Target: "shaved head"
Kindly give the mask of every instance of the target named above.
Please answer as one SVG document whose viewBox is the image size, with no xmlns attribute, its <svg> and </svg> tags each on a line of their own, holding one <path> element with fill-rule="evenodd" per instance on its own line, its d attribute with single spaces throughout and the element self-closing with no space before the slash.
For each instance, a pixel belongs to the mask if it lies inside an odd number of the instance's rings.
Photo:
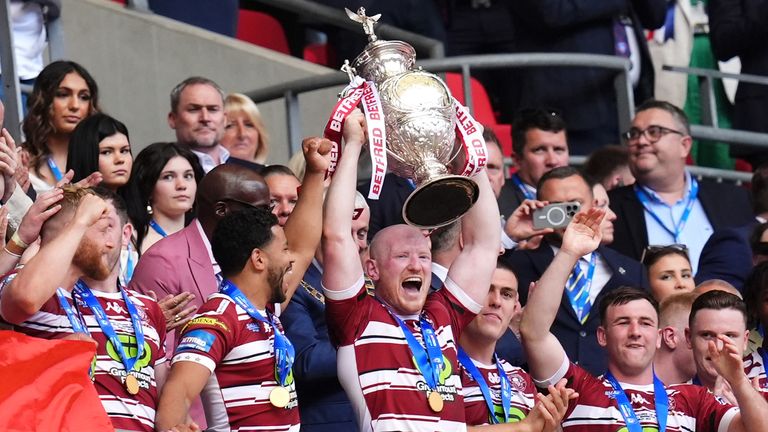
<svg viewBox="0 0 768 432">
<path fill-rule="evenodd" d="M 374 237 L 370 245 L 370 255 L 373 260 L 387 255 L 391 249 L 394 243 L 408 242 L 423 243 L 430 247 L 430 241 L 428 237 L 425 237 L 420 229 L 404 224 L 390 226 L 380 230 Z"/>
<path fill-rule="evenodd" d="M 253 206 L 268 206 L 270 198 L 268 188 L 262 176 L 250 169 L 236 164 L 223 164 L 216 167 L 207 174 L 200 183 L 197 190 L 198 218 L 203 226 L 204 230 L 210 239 L 217 222 L 230 212 Z"/>
</svg>

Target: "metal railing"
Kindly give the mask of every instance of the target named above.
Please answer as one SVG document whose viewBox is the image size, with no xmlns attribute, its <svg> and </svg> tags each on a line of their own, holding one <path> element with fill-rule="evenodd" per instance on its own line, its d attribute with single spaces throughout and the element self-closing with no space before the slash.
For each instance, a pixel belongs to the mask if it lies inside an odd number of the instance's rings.
<svg viewBox="0 0 768 432">
<path fill-rule="evenodd" d="M 454 57 L 420 61 L 416 64 L 432 72 L 461 71 L 465 100 L 465 104 L 472 109 L 472 95 L 470 81 L 471 69 L 494 69 L 516 67 L 520 68 L 549 66 L 560 67 L 569 66 L 574 67 L 597 67 L 607 69 L 614 72 L 614 86 L 617 97 L 617 116 L 621 130 L 628 129 L 634 113 L 634 102 L 631 84 L 628 79 L 628 74 L 630 65 L 629 60 L 615 56 L 565 53 L 561 54 L 525 53 L 527 54 L 497 54 Z M 288 138 L 291 154 L 300 151 L 301 137 L 298 100 L 298 94 L 348 84 L 349 80 L 346 74 L 338 72 L 296 80 L 244 93 L 257 103 L 285 98 Z"/>
<path fill-rule="evenodd" d="M 31 94 L 32 86 L 20 84 L 16 68 L 15 54 L 13 47 L 13 35 L 11 29 L 10 0 L 0 0 L 0 65 L 2 77 L 2 84 L 4 92 L 5 120 L 4 125 L 17 142 L 21 142 L 21 124 L 23 117 L 23 108 L 21 104 L 21 93 Z M 63 59 L 65 55 L 61 23 L 59 18 L 45 23 L 48 42 L 48 62 Z"/>
</svg>

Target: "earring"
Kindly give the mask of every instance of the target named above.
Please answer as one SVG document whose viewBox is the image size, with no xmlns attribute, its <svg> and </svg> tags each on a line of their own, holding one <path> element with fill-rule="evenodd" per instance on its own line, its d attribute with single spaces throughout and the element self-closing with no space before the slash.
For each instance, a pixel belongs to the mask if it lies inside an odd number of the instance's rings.
<svg viewBox="0 0 768 432">
<path fill-rule="evenodd" d="M 146 208 L 148 214 L 151 215 L 153 214 L 152 206 L 148 203 L 147 207 Z"/>
</svg>

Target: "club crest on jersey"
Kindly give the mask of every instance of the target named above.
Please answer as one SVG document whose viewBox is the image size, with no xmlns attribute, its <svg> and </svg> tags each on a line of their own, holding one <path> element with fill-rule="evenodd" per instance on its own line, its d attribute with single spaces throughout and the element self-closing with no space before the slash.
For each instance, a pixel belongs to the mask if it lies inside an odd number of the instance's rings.
<svg viewBox="0 0 768 432">
<path fill-rule="evenodd" d="M 513 388 L 519 391 L 524 391 L 526 387 L 526 382 L 524 378 L 518 373 L 517 372 L 513 372 L 509 378 L 511 384 Z"/>
</svg>

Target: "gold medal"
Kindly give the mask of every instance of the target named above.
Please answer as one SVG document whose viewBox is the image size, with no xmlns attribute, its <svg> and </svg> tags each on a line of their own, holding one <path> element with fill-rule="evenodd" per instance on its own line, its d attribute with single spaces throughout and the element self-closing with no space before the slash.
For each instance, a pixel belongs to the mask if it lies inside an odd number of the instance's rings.
<svg viewBox="0 0 768 432">
<path fill-rule="evenodd" d="M 274 407 L 279 408 L 285 408 L 288 404 L 290 400 L 290 394 L 287 388 L 280 386 L 273 389 L 270 393 L 269 398 L 270 402 Z"/>
<path fill-rule="evenodd" d="M 442 396 L 436 391 L 431 391 L 428 397 L 428 403 L 430 407 L 434 412 L 438 413 L 442 411 L 444 406 L 444 402 Z"/>
<path fill-rule="evenodd" d="M 134 395 L 138 394 L 140 387 L 137 378 L 133 375 L 128 374 L 125 378 L 125 382 L 124 382 L 126 389 L 129 394 Z"/>
</svg>

